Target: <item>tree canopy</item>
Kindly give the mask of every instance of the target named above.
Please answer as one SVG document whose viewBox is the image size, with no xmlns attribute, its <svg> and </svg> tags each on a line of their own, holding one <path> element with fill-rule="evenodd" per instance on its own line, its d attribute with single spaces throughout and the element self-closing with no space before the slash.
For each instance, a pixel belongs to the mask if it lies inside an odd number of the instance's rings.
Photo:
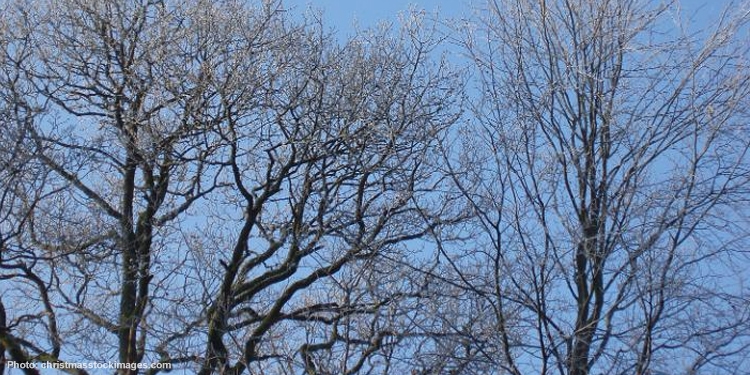
<svg viewBox="0 0 750 375">
<path fill-rule="evenodd" d="M 750 304 L 748 242 L 750 231 L 750 104 L 749 3 L 730 8 L 708 29 L 695 33 L 674 2 L 604 0 L 494 0 L 477 4 L 471 16 L 458 20 L 433 19 L 420 12 L 404 14 L 403 23 L 362 30 L 345 39 L 329 32 L 317 13 L 286 9 L 281 1 L 37 0 L 25 2 L 2 1 L 0 26 L 0 372 L 43 373 L 32 364 L 55 363 L 74 375 L 103 371 L 73 368 L 77 362 L 144 364 L 105 371 L 130 375 L 178 371 L 202 374 L 639 374 L 748 374 L 750 351 Z"/>
</svg>

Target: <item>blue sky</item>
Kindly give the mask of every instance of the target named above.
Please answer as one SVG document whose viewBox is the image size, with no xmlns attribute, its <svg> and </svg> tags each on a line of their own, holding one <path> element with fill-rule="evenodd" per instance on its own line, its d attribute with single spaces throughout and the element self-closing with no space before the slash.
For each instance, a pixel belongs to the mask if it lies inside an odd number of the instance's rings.
<svg viewBox="0 0 750 375">
<path fill-rule="evenodd" d="M 395 0 L 310 0 L 287 0 L 283 2 L 290 8 L 296 8 L 295 12 L 303 11 L 309 6 L 315 9 L 323 9 L 324 19 L 327 27 L 334 27 L 337 31 L 346 33 L 352 29 L 352 25 L 356 22 L 360 27 L 365 28 L 377 25 L 378 22 L 384 21 L 397 22 L 399 13 L 408 10 L 411 6 L 431 12 L 437 12 L 444 17 L 459 16 L 470 9 L 471 0 L 417 0 L 413 1 Z"/>
</svg>

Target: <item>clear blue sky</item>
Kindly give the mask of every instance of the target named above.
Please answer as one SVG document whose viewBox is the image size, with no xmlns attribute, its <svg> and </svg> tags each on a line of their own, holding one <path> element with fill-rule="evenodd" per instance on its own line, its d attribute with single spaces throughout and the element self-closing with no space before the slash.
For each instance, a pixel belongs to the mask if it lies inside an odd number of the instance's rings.
<svg viewBox="0 0 750 375">
<path fill-rule="evenodd" d="M 468 13 L 470 8 L 471 0 L 414 0 L 410 1 L 400 0 L 285 0 L 284 5 L 289 8 L 295 8 L 294 12 L 302 12 L 309 7 L 323 10 L 325 27 L 332 27 L 341 32 L 346 33 L 352 30 L 352 25 L 356 22 L 362 29 L 373 26 L 382 21 L 397 22 L 399 13 L 408 10 L 411 6 L 431 12 L 439 12 L 442 17 L 458 17 L 464 12 Z"/>
</svg>

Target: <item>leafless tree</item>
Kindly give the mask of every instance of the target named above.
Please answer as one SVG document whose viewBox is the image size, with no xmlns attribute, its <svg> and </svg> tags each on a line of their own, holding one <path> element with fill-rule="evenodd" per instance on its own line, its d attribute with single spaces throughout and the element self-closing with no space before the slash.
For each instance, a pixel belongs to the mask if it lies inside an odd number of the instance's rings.
<svg viewBox="0 0 750 375">
<path fill-rule="evenodd" d="M 442 192 L 437 142 L 457 119 L 458 79 L 438 60 L 429 60 L 436 41 L 415 15 L 400 31 L 384 27 L 340 43 L 325 33 L 314 15 L 296 21 L 275 0 L 252 6 L 240 1 L 116 1 L 64 0 L 21 3 L 4 2 L 2 108 L 11 132 L 2 135 L 3 182 L 2 220 L 2 351 L 16 361 L 162 363 L 187 366 L 200 373 L 364 373 L 409 371 L 410 363 L 393 354 L 411 351 L 407 341 L 424 336 L 413 313 L 430 281 L 424 272 L 417 272 L 427 239 L 463 216 Z M 156 373 L 160 370 L 119 369 L 120 374 Z"/>
<path fill-rule="evenodd" d="M 36 162 L 30 149 L 33 143 L 25 126 L 28 120 L 33 117 L 34 110 L 18 99 L 28 93 L 27 88 L 19 83 L 23 75 L 13 64 L 14 58 L 20 54 L 21 49 L 8 31 L 14 26 L 4 19 L 0 24 L 0 43 L 5 47 L 0 58 L 0 125 L 3 129 L 0 135 L 0 217 L 0 279 L 6 286 L 12 283 L 14 288 L 5 288 L 0 295 L 0 373 L 4 373 L 6 360 L 23 361 L 27 358 L 23 346 L 30 342 L 25 339 L 26 327 L 34 326 L 47 328 L 51 337 L 55 337 L 57 328 L 54 317 L 47 314 L 51 309 L 48 284 L 37 274 L 40 258 L 23 240 L 31 212 L 47 192 L 42 189 L 50 174 Z M 27 308 L 28 314 L 14 314 L 19 304 Z M 30 296 L 34 298 L 32 303 L 28 300 Z M 25 373 L 35 373 L 28 369 Z"/>
<path fill-rule="evenodd" d="M 336 48 L 319 29 L 287 31 L 286 45 L 270 50 L 269 69 L 276 74 L 262 77 L 237 76 L 229 86 L 257 87 L 257 79 L 267 80 L 264 91 L 235 96 L 233 91 L 219 93 L 224 124 L 218 134 L 226 148 L 232 186 L 217 204 L 234 207 L 216 213 L 222 226 L 236 225 L 235 233 L 215 269 L 221 281 L 208 310 L 208 340 L 201 374 L 213 372 L 239 373 L 247 368 L 252 373 L 323 373 L 394 372 L 391 351 L 401 342 L 419 334 L 410 322 L 411 308 L 422 298 L 421 291 L 429 281 L 406 265 L 417 263 L 422 238 L 462 217 L 439 191 L 444 179 L 438 173 L 437 140 L 457 118 L 455 113 L 456 79 L 440 65 L 431 68 L 426 62 L 434 42 L 420 27 L 420 19 L 415 17 L 396 39 L 382 31 L 368 32 Z M 255 63 L 242 58 L 232 70 L 250 70 Z"/>
<path fill-rule="evenodd" d="M 748 102 L 750 83 L 747 43 L 748 4 L 728 10 L 702 33 L 683 26 L 684 20 L 677 2 L 564 0 L 494 0 L 478 11 L 478 16 L 461 26 L 461 44 L 473 64 L 477 85 L 476 120 L 465 137 L 446 148 L 447 167 L 477 215 L 479 231 L 473 254 L 461 249 L 447 253 L 454 284 L 460 284 L 467 294 L 485 302 L 483 309 L 462 311 L 465 320 L 478 322 L 473 346 L 484 351 L 477 357 L 493 362 L 493 372 L 513 374 L 686 374 L 747 373 L 750 344 L 750 301 L 747 286 L 748 205 Z"/>
</svg>

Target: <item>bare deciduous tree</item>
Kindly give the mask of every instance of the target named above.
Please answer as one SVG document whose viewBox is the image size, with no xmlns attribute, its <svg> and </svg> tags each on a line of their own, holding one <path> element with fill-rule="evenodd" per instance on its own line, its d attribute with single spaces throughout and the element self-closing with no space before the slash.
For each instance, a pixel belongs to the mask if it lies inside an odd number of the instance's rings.
<svg viewBox="0 0 750 375">
<path fill-rule="evenodd" d="M 284 46 L 270 50 L 271 58 L 265 62 L 272 72 L 263 91 L 239 97 L 232 91 L 219 93 L 224 125 L 219 135 L 226 147 L 232 186 L 219 204 L 237 206 L 220 213 L 222 223 L 236 222 L 239 236 L 231 236 L 230 251 L 220 258 L 221 283 L 208 311 L 208 341 L 202 375 L 214 371 L 236 373 L 248 368 L 254 373 L 294 372 L 344 374 L 375 371 L 388 373 L 393 365 L 387 352 L 412 334 L 407 306 L 415 303 L 426 280 L 403 266 L 417 241 L 460 217 L 437 189 L 443 182 L 436 165 L 436 141 L 454 121 L 455 82 L 440 65 L 433 69 L 425 63 L 433 42 L 419 30 L 418 18 L 395 39 L 382 32 L 371 32 L 335 48 L 320 31 L 294 33 Z M 238 76 L 232 87 L 254 87 L 251 77 Z M 242 59 L 235 62 L 244 70 L 249 61 Z"/>
<path fill-rule="evenodd" d="M 21 362 L 160 362 L 191 367 L 199 373 L 366 373 L 394 371 L 394 350 L 410 350 L 402 342 L 421 335 L 411 313 L 428 281 L 410 265 L 427 235 L 461 218 L 439 189 L 437 141 L 457 119 L 455 76 L 440 63 L 428 59 L 437 40 L 422 29 L 417 16 L 396 35 L 389 29 L 363 33 L 341 44 L 325 33 L 315 17 L 294 21 L 275 0 L 254 7 L 238 1 L 209 2 L 115 1 L 65 0 L 3 5 L 7 15 L 3 27 L 3 110 L 12 133 L 3 134 L 3 161 L 24 168 L 3 170 L 3 190 L 15 200 L 2 200 L 2 277 L 8 291 L 3 294 L 2 352 Z M 118 369 L 120 374 L 156 373 L 161 370 Z"/>
<path fill-rule="evenodd" d="M 455 254 L 454 281 L 486 305 L 473 318 L 483 330 L 494 326 L 492 337 L 478 330 L 472 345 L 486 348 L 485 356 L 499 373 L 622 374 L 653 374 L 746 373 L 750 334 L 750 302 L 746 285 L 748 209 L 748 98 L 750 82 L 746 37 L 748 8 L 724 13 L 706 33 L 698 34 L 682 30 L 678 4 L 634 1 L 545 0 L 513 1 L 489 1 L 476 20 L 466 23 L 461 43 L 473 63 L 481 101 L 476 99 L 474 132 L 463 145 L 463 161 L 447 154 L 454 181 L 473 207 L 482 230 L 472 260 L 478 264 L 475 272 Z"/>
</svg>

